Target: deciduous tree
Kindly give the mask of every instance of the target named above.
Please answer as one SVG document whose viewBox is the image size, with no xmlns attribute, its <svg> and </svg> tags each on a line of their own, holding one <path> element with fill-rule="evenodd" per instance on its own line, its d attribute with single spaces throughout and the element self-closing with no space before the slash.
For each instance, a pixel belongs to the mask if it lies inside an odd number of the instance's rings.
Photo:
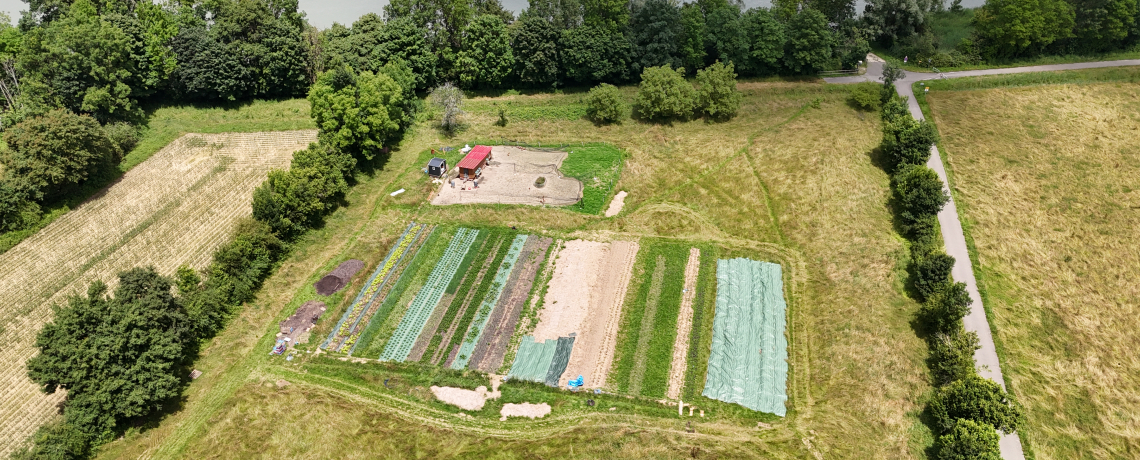
<svg viewBox="0 0 1140 460">
<path fill-rule="evenodd" d="M 973 376 L 954 382 L 940 389 L 936 394 L 929 406 L 938 428 L 943 433 L 952 432 L 959 419 L 967 419 L 982 425 L 1008 433 L 1013 433 L 1022 423 L 1022 413 L 1020 407 L 1015 401 L 997 382 L 978 376 Z"/>
<path fill-rule="evenodd" d="M 25 119 L 5 132 L 5 141 L 9 148 L 0 155 L 0 163 L 4 164 L 7 174 L 17 183 L 19 188 L 35 199 L 53 198 L 66 195 L 113 162 L 114 147 L 99 124 L 89 116 L 74 114 L 65 109 L 56 109 L 41 116 Z"/>
<path fill-rule="evenodd" d="M 697 92 L 693 87 L 684 77 L 684 68 L 673 69 L 669 66 L 647 67 L 641 74 L 642 81 L 639 86 L 636 102 L 640 115 L 644 118 L 654 120 L 665 120 L 677 118 L 683 119 L 692 116 L 696 107 Z"/>
<path fill-rule="evenodd" d="M 322 73 L 317 83 L 311 87 L 308 98 L 312 115 L 318 127 L 323 142 L 327 142 L 329 147 L 347 152 L 364 159 L 370 160 L 399 135 L 405 115 L 404 89 L 391 77 L 384 73 L 375 74 L 368 71 L 357 74 L 345 65 Z"/>
<path fill-rule="evenodd" d="M 515 64 L 514 55 L 510 45 L 510 38 L 505 25 L 498 16 L 488 14 L 476 17 L 464 31 L 464 46 L 458 57 L 460 68 L 460 80 L 466 87 L 491 88 L 499 87 L 510 75 Z"/>
<path fill-rule="evenodd" d="M 736 87 L 736 76 L 732 62 L 727 64 L 717 62 L 712 65 L 698 71 L 696 77 L 698 106 L 702 112 L 710 118 L 718 120 L 725 120 L 735 116 L 741 106 L 742 94 Z"/>
</svg>

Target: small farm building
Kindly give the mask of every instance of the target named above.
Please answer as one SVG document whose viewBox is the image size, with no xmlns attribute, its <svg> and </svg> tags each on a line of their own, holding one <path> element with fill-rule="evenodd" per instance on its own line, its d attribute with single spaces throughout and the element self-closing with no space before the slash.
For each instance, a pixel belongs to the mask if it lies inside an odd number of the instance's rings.
<svg viewBox="0 0 1140 460">
<path fill-rule="evenodd" d="M 459 178 L 465 180 L 472 180 L 479 177 L 483 168 L 486 166 L 486 162 L 491 159 L 491 146 L 477 145 L 458 163 Z"/>
<path fill-rule="evenodd" d="M 428 175 L 434 177 L 440 177 L 444 175 L 448 170 L 446 160 L 437 157 L 431 159 L 428 164 L 427 171 Z"/>
</svg>

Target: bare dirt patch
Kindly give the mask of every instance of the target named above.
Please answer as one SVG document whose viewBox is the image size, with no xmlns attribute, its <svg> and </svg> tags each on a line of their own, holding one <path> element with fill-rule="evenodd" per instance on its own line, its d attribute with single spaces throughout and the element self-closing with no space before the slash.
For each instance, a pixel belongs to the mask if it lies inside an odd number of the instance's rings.
<svg viewBox="0 0 1140 460">
<path fill-rule="evenodd" d="M 499 369 L 502 365 L 509 342 L 517 326 L 521 312 L 531 290 L 539 269 L 545 261 L 546 251 L 553 242 L 551 238 L 532 237 L 526 243 L 520 256 L 520 262 L 505 287 L 499 307 L 494 310 L 472 355 L 469 367 L 485 372 L 491 372 Z"/>
<path fill-rule="evenodd" d="M 326 305 L 322 302 L 310 300 L 298 307 L 294 314 L 279 324 L 282 337 L 287 337 L 295 344 L 300 335 L 310 330 L 319 318 L 327 309 Z"/>
<path fill-rule="evenodd" d="M 604 385 L 613 360 L 616 344 L 616 338 L 621 319 L 621 309 L 628 287 L 639 246 L 637 242 L 617 241 L 608 245 L 607 251 L 597 280 L 592 286 L 588 313 L 579 330 L 566 372 L 562 374 L 560 385 L 565 385 L 569 379 L 582 375 L 585 381 L 584 388 L 598 388 Z"/>
<path fill-rule="evenodd" d="M 503 146 L 492 146 L 492 158 L 484 169 L 476 187 L 473 182 L 456 179 L 444 181 L 439 191 L 431 201 L 433 205 L 488 203 L 565 206 L 577 203 L 582 197 L 583 185 L 579 180 L 562 176 L 558 169 L 568 154 L 561 151 L 550 152 Z M 539 188 L 535 183 L 539 177 L 545 178 L 545 184 Z"/>
<path fill-rule="evenodd" d="M 685 270 L 684 288 L 677 323 L 677 333 L 673 348 L 673 354 L 666 397 L 670 399 L 678 399 L 683 385 L 689 347 L 689 341 L 692 328 L 693 310 L 692 306 L 695 295 L 697 279 L 700 263 L 700 250 L 696 248 L 691 248 L 689 258 Z"/>
<path fill-rule="evenodd" d="M 495 399 L 500 396 L 501 392 L 489 392 L 485 386 L 480 386 L 473 390 L 468 390 L 459 388 L 431 386 L 430 389 L 437 399 L 448 404 L 454 405 L 462 409 L 473 411 L 481 410 L 488 399 Z"/>
<path fill-rule="evenodd" d="M 612 217 L 620 213 L 623 208 L 624 204 L 624 200 L 627 195 L 627 191 L 619 191 L 613 198 L 608 208 L 603 215 L 606 217 Z"/>
<path fill-rule="evenodd" d="M 506 403 L 500 411 L 501 416 L 500 421 L 504 421 L 509 417 L 543 418 L 551 412 L 551 407 L 546 403 L 535 404 L 527 403 L 522 403 L 518 404 L 512 403 Z"/>
<path fill-rule="evenodd" d="M 583 322 L 588 314 L 590 301 L 607 253 L 609 244 L 583 240 L 573 240 L 565 243 L 565 247 L 558 254 L 558 259 L 555 263 L 555 270 L 545 295 L 543 307 L 539 314 L 539 321 L 532 335 L 536 341 L 554 340 L 580 331 Z"/>
</svg>

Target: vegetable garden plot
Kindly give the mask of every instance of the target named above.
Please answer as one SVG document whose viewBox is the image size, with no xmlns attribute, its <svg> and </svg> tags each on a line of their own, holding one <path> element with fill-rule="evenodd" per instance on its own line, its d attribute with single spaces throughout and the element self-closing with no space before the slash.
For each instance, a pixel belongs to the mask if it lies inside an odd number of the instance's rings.
<svg viewBox="0 0 1140 460">
<path fill-rule="evenodd" d="M 787 341 L 784 333 L 786 325 L 786 303 L 784 299 L 781 267 L 777 264 L 739 258 L 718 261 L 717 274 L 717 294 L 711 352 L 703 395 L 710 398 L 739 404 L 750 409 L 786 416 L 787 354 Z"/>
<path fill-rule="evenodd" d="M 486 235 L 477 251 L 471 250 L 474 254 L 465 259 L 461 268 L 465 266 L 468 268 L 462 276 L 457 275 L 449 289 L 448 302 L 440 305 L 433 316 L 440 316 L 440 320 L 434 324 L 434 328 L 421 334 L 419 343 L 428 343 L 423 355 L 428 363 L 447 365 L 454 356 L 463 335 L 476 308 L 473 304 L 478 304 L 494 274 L 493 266 L 500 262 L 508 247 L 506 234 L 500 229 L 484 232 Z"/>
<path fill-rule="evenodd" d="M 387 361 L 404 361 L 428 319 L 456 272 L 479 231 L 470 229 L 460 228 L 456 233 L 443 256 L 436 265 L 429 277 L 412 302 L 392 337 L 391 337 L 379 359 Z"/>
<path fill-rule="evenodd" d="M 512 242 L 495 275 L 491 282 L 490 288 L 479 307 L 455 358 L 450 367 L 457 370 L 466 367 L 476 345 L 481 337 L 484 328 L 493 310 L 497 305 L 506 283 L 511 274 L 527 240 L 528 235 L 517 235 Z"/>
<path fill-rule="evenodd" d="M 370 307 L 377 301 L 382 287 L 386 285 L 395 267 L 409 250 L 413 242 L 417 241 L 426 226 L 412 223 L 408 226 L 365 285 L 322 345 L 322 348 L 337 351 L 343 351 L 353 346 L 361 333 L 360 326 L 361 320 L 365 318 L 367 313 L 375 311 Z"/>
<path fill-rule="evenodd" d="M 524 306 L 530 296 L 539 271 L 546 259 L 546 254 L 553 241 L 553 239 L 533 236 L 528 239 L 517 264 L 501 296 L 500 305 L 492 312 L 479 342 L 472 353 L 469 366 L 474 369 L 489 373 L 498 371 L 503 364 L 511 338 L 515 333 Z"/>
<path fill-rule="evenodd" d="M 639 271 L 642 281 L 627 303 L 618 335 L 618 343 L 616 360 L 611 377 L 618 390 L 629 394 L 658 398 L 664 397 L 666 393 L 677 331 L 677 325 L 684 284 L 684 273 L 690 250 L 688 246 L 659 242 L 646 244 L 639 259 Z"/>
</svg>

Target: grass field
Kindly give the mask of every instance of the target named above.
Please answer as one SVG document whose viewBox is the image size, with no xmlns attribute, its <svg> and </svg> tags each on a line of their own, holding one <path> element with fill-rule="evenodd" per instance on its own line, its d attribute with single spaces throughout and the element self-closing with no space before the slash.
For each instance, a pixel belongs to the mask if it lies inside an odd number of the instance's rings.
<svg viewBox="0 0 1140 460">
<path fill-rule="evenodd" d="M 1032 445 L 1038 459 L 1131 457 L 1140 449 L 1140 351 L 1136 312 L 1140 306 L 1140 180 L 1140 83 L 1140 68 L 1050 74 L 1037 80 L 1034 87 L 1002 87 L 1003 79 L 977 79 L 951 87 L 936 87 L 925 100 L 942 135 L 943 154 L 952 175 L 958 207 L 974 251 L 975 269 L 1003 357 L 1003 372 L 1027 411 L 1028 427 L 1021 433 Z M 1096 83 L 1110 77 L 1118 82 Z M 1073 84 L 1046 84 L 1066 80 Z"/>
<path fill-rule="evenodd" d="M 195 366 L 205 374 L 190 386 L 185 406 L 154 428 L 108 445 L 100 454 L 107 458 L 235 455 L 332 457 L 411 452 L 423 456 L 680 458 L 693 456 L 748 457 L 920 458 L 931 437 L 917 415 L 929 386 L 924 365 L 925 347 L 909 327 L 916 305 L 903 294 L 904 241 L 893 231 L 887 207 L 888 177 L 871 161 L 880 137 L 878 118 L 849 108 L 846 88 L 809 82 L 741 82 L 745 97 L 739 117 L 720 125 L 697 120 L 656 126 L 634 122 L 598 127 L 581 118 L 536 116 L 496 126 L 497 112 L 470 104 L 463 131 L 450 138 L 425 122 L 417 127 L 376 174 L 363 177 L 323 228 L 307 234 L 250 306 L 213 342 Z M 260 352 L 272 345 L 271 329 L 334 261 L 380 253 L 365 261 L 372 266 L 409 221 L 483 228 L 515 226 L 522 232 L 572 239 L 657 238 L 683 246 L 718 247 L 716 257 L 748 257 L 780 263 L 784 268 L 789 317 L 791 411 L 781 420 L 728 405 L 703 404 L 707 418 L 675 419 L 676 410 L 646 398 L 602 397 L 595 408 L 584 406 L 581 395 L 533 385 L 505 385 L 503 398 L 470 417 L 455 417 L 456 409 L 433 401 L 426 387 L 432 383 L 474 387 L 478 374 L 410 364 L 359 364 L 320 357 L 285 362 Z M 624 152 L 625 164 L 615 188 L 629 192 L 622 215 L 607 219 L 567 209 L 496 205 L 433 207 L 426 203 L 431 189 L 421 171 L 421 153 L 478 139 L 504 139 L 535 144 L 607 142 Z M 494 413 L 502 402 L 550 402 L 555 411 L 543 420 L 499 422 Z M 560 107 L 578 105 L 578 94 L 505 95 L 520 105 Z M 711 325 L 710 291 L 698 296 L 694 322 Z M 282 390 L 266 387 L 280 377 L 294 383 Z M 771 423 L 771 428 L 758 431 L 756 421 Z M 409 191 L 394 198 L 388 194 L 401 187 Z M 688 420 L 698 435 L 684 432 Z M 692 343 L 708 342 L 695 332 Z M 635 88 L 622 88 L 631 101 Z"/>
<path fill-rule="evenodd" d="M 315 130 L 274 133 L 191 135 L 181 137 L 123 176 L 116 184 L 0 255 L 0 382 L 0 456 L 15 448 L 41 422 L 51 417 L 63 394 L 43 395 L 27 377 L 23 362 L 35 353 L 34 340 L 39 328 L 52 317 L 51 304 L 63 303 L 68 295 L 85 292 L 89 283 L 98 279 L 113 285 L 118 272 L 138 266 L 154 266 L 162 274 L 171 275 L 183 264 L 200 269 L 210 262 L 213 250 L 227 240 L 237 220 L 250 215 L 252 192 L 264 179 L 270 169 L 288 167 L 294 151 L 302 149 L 317 138 Z"/>
</svg>

